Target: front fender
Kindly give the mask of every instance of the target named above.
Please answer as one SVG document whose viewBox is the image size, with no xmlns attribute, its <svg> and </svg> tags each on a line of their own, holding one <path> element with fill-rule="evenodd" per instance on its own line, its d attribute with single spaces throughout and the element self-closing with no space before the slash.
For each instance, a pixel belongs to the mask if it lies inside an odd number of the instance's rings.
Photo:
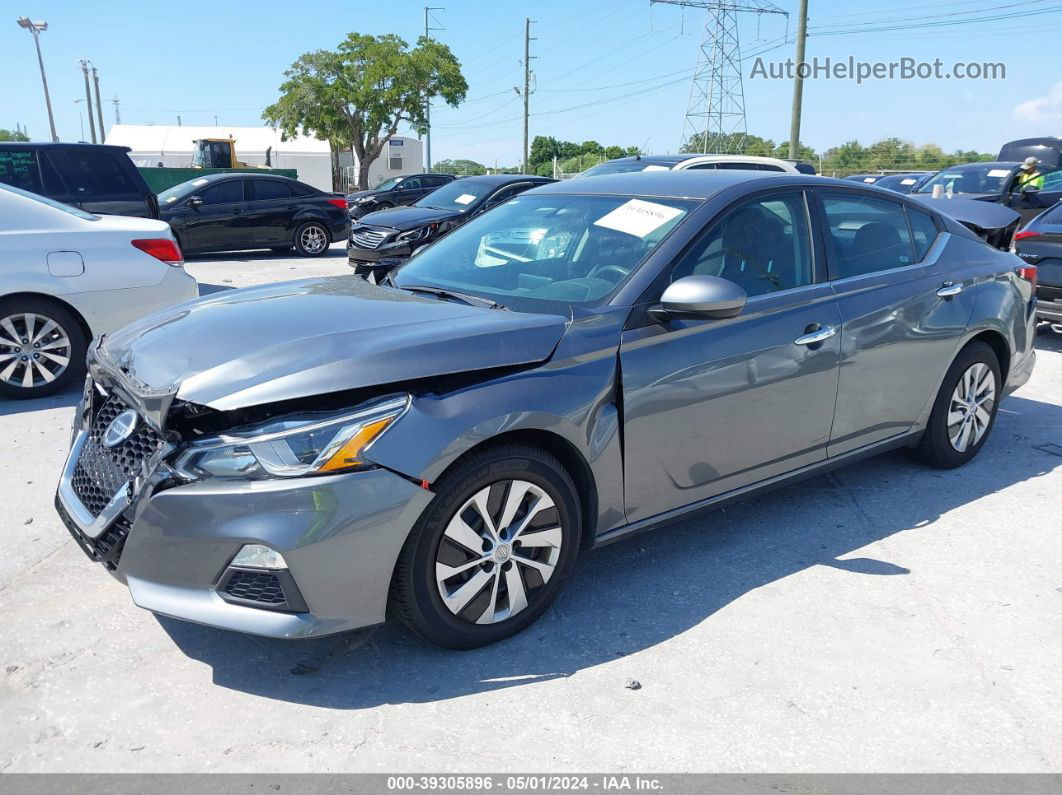
<svg viewBox="0 0 1062 795">
<path fill-rule="evenodd" d="M 407 414 L 366 450 L 366 457 L 380 465 L 413 478 L 433 483 L 460 457 L 478 445 L 513 431 L 532 431 L 550 433 L 566 441 L 586 462 L 597 492 L 596 532 L 600 533 L 624 523 L 622 461 L 616 388 L 617 361 L 615 351 L 603 351 L 589 359 L 555 362 L 443 394 L 423 393 L 415 395 Z"/>
</svg>

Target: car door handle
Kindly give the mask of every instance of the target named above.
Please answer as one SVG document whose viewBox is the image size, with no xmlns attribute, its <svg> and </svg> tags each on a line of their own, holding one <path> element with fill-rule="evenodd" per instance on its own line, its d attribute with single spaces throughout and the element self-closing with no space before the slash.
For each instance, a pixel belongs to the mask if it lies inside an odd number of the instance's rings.
<svg viewBox="0 0 1062 795">
<path fill-rule="evenodd" d="M 936 292 L 936 296 L 943 298 L 950 298 L 962 292 L 964 288 L 961 283 L 954 283 L 949 281 L 944 283 Z"/>
<path fill-rule="evenodd" d="M 818 344 L 834 336 L 837 332 L 837 328 L 832 325 L 825 325 L 809 331 L 795 340 L 795 344 L 800 345 L 813 345 Z"/>
</svg>

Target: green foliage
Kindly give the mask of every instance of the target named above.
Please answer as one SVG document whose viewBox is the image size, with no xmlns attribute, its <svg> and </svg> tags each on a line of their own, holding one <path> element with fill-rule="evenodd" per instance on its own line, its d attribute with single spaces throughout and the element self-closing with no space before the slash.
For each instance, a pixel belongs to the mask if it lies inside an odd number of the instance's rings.
<svg viewBox="0 0 1062 795">
<path fill-rule="evenodd" d="M 28 142 L 30 139 L 27 135 L 18 130 L 14 131 L 2 128 L 0 128 L 0 141 Z"/>
<path fill-rule="evenodd" d="M 335 150 L 352 147 L 360 160 L 359 187 L 366 187 L 369 165 L 379 157 L 386 143 L 404 122 L 422 134 L 426 129 L 425 98 L 442 100 L 454 108 L 466 97 L 467 84 L 457 60 L 447 46 L 422 36 L 413 48 L 395 34 L 376 36 L 350 33 L 336 51 L 320 50 L 303 54 L 285 73 L 285 80 L 280 87 L 280 98 L 263 112 L 263 118 L 281 129 L 285 135 L 294 136 L 301 130 L 331 143 Z"/>
<path fill-rule="evenodd" d="M 574 173 L 606 160 L 639 154 L 641 150 L 635 146 L 623 147 L 615 145 L 605 146 L 596 141 L 591 140 L 580 143 L 559 140 L 548 136 L 536 136 L 531 143 L 529 155 L 530 173 L 543 176 L 553 176 L 553 157 L 558 158 L 558 169 L 563 173 Z"/>
<path fill-rule="evenodd" d="M 485 166 L 475 161 L 466 159 L 445 159 L 435 163 L 432 168 L 432 172 L 459 175 L 482 175 L 488 173 Z"/>
</svg>

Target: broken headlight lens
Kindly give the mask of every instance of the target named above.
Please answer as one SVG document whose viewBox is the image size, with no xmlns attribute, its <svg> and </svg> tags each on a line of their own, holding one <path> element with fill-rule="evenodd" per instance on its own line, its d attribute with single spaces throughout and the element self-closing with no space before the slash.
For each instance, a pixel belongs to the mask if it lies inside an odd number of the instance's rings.
<svg viewBox="0 0 1062 795">
<path fill-rule="evenodd" d="M 362 458 L 362 452 L 404 413 L 409 403 L 408 394 L 374 402 L 356 411 L 328 417 L 302 415 L 282 418 L 195 443 L 179 455 L 175 463 L 175 471 L 190 479 L 226 478 L 231 479 L 255 479 L 330 474 L 364 468 L 370 464 Z"/>
</svg>

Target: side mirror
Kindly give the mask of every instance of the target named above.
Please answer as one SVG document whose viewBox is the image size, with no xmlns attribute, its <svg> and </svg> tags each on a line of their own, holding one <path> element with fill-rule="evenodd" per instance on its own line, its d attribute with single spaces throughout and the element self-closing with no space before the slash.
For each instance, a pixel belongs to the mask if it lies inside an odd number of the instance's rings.
<svg viewBox="0 0 1062 795">
<path fill-rule="evenodd" d="M 187 206 L 192 209 L 197 209 L 203 205 L 203 201 L 200 197 L 196 196 L 191 196 L 187 201 Z"/>
<path fill-rule="evenodd" d="M 659 304 L 650 308 L 649 313 L 654 319 L 661 321 L 674 317 L 723 319 L 737 316 L 745 307 L 747 300 L 747 294 L 740 286 L 726 279 L 705 275 L 691 275 L 677 280 L 669 285 L 664 291 Z"/>
</svg>

